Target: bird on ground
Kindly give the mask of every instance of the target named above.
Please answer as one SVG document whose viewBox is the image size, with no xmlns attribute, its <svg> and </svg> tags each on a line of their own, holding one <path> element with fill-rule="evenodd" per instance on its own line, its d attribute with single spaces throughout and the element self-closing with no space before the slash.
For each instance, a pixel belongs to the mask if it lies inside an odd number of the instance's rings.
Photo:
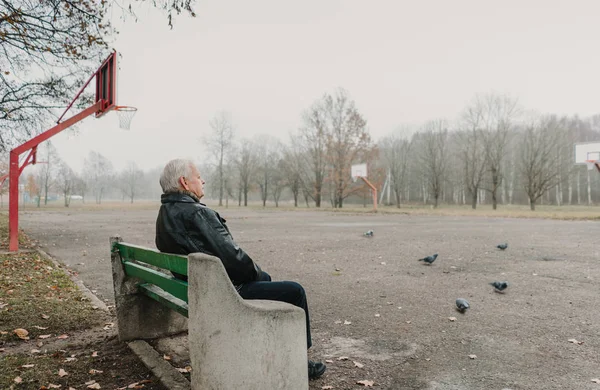
<svg viewBox="0 0 600 390">
<path fill-rule="evenodd" d="M 369 237 L 373 237 L 374 233 L 374 231 L 373 230 L 369 230 L 363 234 L 365 235 L 363 236 Z"/>
<path fill-rule="evenodd" d="M 507 249 L 508 245 L 507 243 L 505 243 L 497 245 L 497 248 L 503 250 Z"/>
<path fill-rule="evenodd" d="M 430 265 L 435 261 L 438 256 L 437 252 L 436 254 L 419 259 L 418 261 L 422 261 Z"/>
<path fill-rule="evenodd" d="M 495 281 L 496 282 L 491 282 L 490 285 L 492 285 L 495 289 L 498 292 L 502 292 L 508 287 L 508 283 L 504 281 L 503 282 Z"/>
<path fill-rule="evenodd" d="M 461 312 L 461 313 L 465 313 L 465 312 L 470 306 L 467 300 L 466 300 L 462 298 L 457 298 L 456 301 L 457 310 Z"/>
</svg>

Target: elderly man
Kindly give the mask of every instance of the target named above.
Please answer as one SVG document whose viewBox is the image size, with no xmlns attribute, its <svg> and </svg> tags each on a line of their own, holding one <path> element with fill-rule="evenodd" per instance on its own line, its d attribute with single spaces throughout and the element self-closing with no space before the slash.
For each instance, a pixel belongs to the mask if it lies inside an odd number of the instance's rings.
<svg viewBox="0 0 600 390">
<path fill-rule="evenodd" d="M 185 255 L 196 252 L 202 252 L 220 258 L 231 281 L 242 298 L 247 299 L 263 299 L 287 302 L 304 309 L 306 315 L 307 345 L 311 347 L 309 314 L 305 291 L 299 283 L 287 281 L 271 281 L 271 277 L 258 266 L 247 253 L 235 243 L 223 218 L 215 211 L 199 201 L 204 195 L 203 188 L 204 182 L 198 170 L 192 161 L 184 159 L 176 159 L 168 162 L 160 178 L 160 184 L 162 188 L 161 205 L 156 224 L 156 247 L 163 252 Z M 326 370 L 326 366 L 320 362 L 308 361 L 308 374 L 311 379 L 319 378 Z M 176 278 L 187 279 L 184 275 L 174 274 Z"/>
</svg>

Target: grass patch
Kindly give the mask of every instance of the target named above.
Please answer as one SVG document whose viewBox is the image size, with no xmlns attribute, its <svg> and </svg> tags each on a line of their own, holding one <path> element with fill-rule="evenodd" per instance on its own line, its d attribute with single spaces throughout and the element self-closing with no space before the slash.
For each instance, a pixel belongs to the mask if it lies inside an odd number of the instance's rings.
<svg viewBox="0 0 600 390">
<path fill-rule="evenodd" d="M 49 334 L 53 337 L 66 333 L 90 327 L 101 322 L 102 316 L 97 312 L 64 271 L 58 268 L 50 261 L 42 257 L 36 252 L 21 252 L 0 255 L 0 332 L 0 341 L 20 340 L 12 331 L 17 328 L 22 328 L 28 330 L 30 339 Z"/>
</svg>

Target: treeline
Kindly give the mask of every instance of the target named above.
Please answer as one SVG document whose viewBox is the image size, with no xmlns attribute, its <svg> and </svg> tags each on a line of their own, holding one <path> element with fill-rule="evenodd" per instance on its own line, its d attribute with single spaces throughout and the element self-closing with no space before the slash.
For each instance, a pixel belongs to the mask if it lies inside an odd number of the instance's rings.
<svg viewBox="0 0 600 390">
<path fill-rule="evenodd" d="M 279 206 L 280 201 L 293 201 L 294 205 L 343 207 L 344 203 L 361 203 L 369 198 L 369 189 L 360 181 L 354 183 L 350 175 L 352 164 L 364 163 L 368 164 L 368 179 L 379 189 L 383 203 L 400 207 L 404 204 L 424 204 L 436 207 L 441 204 L 469 205 L 474 208 L 480 205 L 528 204 L 533 211 L 536 204 L 573 205 L 591 205 L 600 202 L 600 174 L 574 163 L 574 143 L 579 142 L 600 141 L 600 115 L 587 118 L 535 114 L 527 111 L 510 97 L 496 94 L 477 95 L 455 120 L 435 119 L 416 127 L 405 126 L 375 142 L 370 135 L 367 121 L 345 90 L 339 89 L 316 101 L 301 114 L 301 126 L 284 141 L 276 137 L 261 134 L 251 138 L 239 138 L 230 113 L 220 111 L 209 123 L 210 129 L 202 141 L 209 151 L 198 164 L 206 181 L 206 195 L 222 205 L 233 203 L 246 207 L 249 201 L 258 200 L 265 206 L 269 203 Z M 50 191 L 59 194 L 67 207 L 73 194 L 83 197 L 82 201 L 101 203 L 106 197 L 132 202 L 138 199 L 159 199 L 161 191 L 158 183 L 161 167 L 143 172 L 133 161 L 118 173 L 107 158 L 96 152 L 89 152 L 79 175 L 60 158 L 50 143 L 38 155 L 38 161 L 46 162 L 20 180 L 30 197 L 47 202 Z M 3 158 L 0 171 L 6 171 L 8 160 Z M 6 182 L 1 192 L 8 190 Z"/>
</svg>

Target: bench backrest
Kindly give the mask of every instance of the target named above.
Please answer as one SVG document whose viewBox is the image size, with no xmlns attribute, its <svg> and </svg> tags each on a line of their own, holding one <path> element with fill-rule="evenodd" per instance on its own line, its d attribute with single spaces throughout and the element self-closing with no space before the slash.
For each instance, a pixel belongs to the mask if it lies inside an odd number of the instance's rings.
<svg viewBox="0 0 600 390">
<path fill-rule="evenodd" d="M 151 298 L 160 302 L 188 317 L 188 283 L 172 276 L 168 271 L 187 276 L 188 272 L 188 260 L 186 256 L 164 253 L 151 249 L 122 242 L 112 242 L 112 252 L 120 256 L 124 271 L 127 276 L 142 280 L 138 287 L 140 291 Z M 160 268 L 159 271 L 152 267 Z"/>
</svg>

